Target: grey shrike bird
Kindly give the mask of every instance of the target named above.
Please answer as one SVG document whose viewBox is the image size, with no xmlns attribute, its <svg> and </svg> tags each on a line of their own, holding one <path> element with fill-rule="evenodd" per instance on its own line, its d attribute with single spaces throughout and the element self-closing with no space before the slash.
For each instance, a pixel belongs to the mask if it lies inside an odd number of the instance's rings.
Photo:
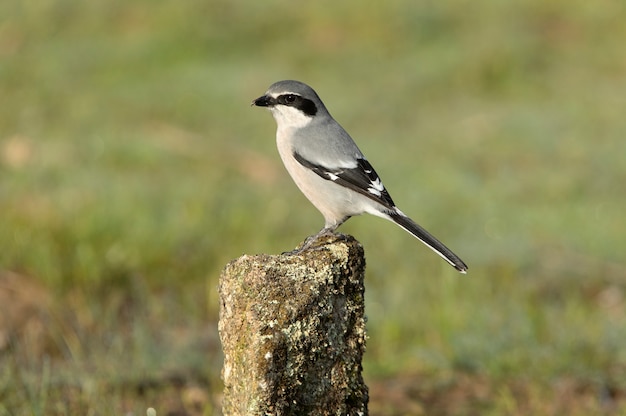
<svg viewBox="0 0 626 416">
<path fill-rule="evenodd" d="M 265 94 L 253 101 L 253 105 L 269 108 L 277 124 L 276 140 L 279 153 L 287 170 L 300 190 L 321 213 L 325 220 L 325 226 L 319 233 L 308 239 L 299 251 L 306 250 L 321 235 L 332 233 L 350 217 L 367 213 L 392 221 L 417 238 L 462 273 L 466 273 L 468 267 L 462 260 L 442 243 L 398 209 L 375 171 L 349 135 L 332 117 L 315 91 L 304 83 L 292 80 L 284 80 L 272 84 Z"/>
</svg>

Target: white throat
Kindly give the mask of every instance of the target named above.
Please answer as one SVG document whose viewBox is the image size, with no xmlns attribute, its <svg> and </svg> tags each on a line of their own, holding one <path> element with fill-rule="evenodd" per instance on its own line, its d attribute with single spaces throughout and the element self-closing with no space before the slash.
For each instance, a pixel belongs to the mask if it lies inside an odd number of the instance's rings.
<svg viewBox="0 0 626 416">
<path fill-rule="evenodd" d="M 313 120 L 312 116 L 307 115 L 298 109 L 289 106 L 277 105 L 270 109 L 279 129 L 298 129 L 306 126 Z"/>
</svg>

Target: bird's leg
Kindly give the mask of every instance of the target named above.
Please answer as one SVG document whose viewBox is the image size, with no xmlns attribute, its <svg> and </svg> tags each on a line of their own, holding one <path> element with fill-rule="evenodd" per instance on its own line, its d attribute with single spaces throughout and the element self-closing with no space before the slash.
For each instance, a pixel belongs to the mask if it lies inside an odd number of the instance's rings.
<svg viewBox="0 0 626 416">
<path fill-rule="evenodd" d="M 324 227 L 317 234 L 307 237 L 301 246 L 296 248 L 293 250 L 282 253 L 288 255 L 294 255 L 299 254 L 309 249 L 317 240 L 319 238 L 325 235 L 333 234 L 334 228 Z"/>
<path fill-rule="evenodd" d="M 312 236 L 307 237 L 299 251 L 304 251 L 310 248 L 313 244 L 316 241 L 321 237 L 327 235 L 331 235 L 333 234 L 336 227 L 324 227 L 316 234 Z"/>
<path fill-rule="evenodd" d="M 345 217 L 340 221 L 332 225 L 327 225 L 314 235 L 306 238 L 301 247 L 295 249 L 289 252 L 286 252 L 282 254 L 298 254 L 311 248 L 313 244 L 321 237 L 328 235 L 335 235 L 335 231 L 342 223 L 346 221 L 349 217 Z"/>
</svg>

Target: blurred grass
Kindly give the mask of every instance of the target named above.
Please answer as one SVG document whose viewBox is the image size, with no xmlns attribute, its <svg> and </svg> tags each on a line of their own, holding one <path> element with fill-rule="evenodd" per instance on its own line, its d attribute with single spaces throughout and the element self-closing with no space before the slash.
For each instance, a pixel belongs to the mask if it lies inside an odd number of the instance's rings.
<svg viewBox="0 0 626 416">
<path fill-rule="evenodd" d="M 277 79 L 294 78 L 311 83 L 376 167 L 399 206 L 457 251 L 470 265 L 469 277 L 462 277 L 399 229 L 375 218 L 354 218 L 341 228 L 363 242 L 368 260 L 367 309 L 370 337 L 365 365 L 367 378 L 378 388 L 391 378 L 417 374 L 406 396 L 427 414 L 624 414 L 626 391 L 626 275 L 624 271 L 626 184 L 626 59 L 623 50 L 625 6 L 618 2 L 525 1 L 343 3 L 251 2 L 52 0 L 25 3 L 11 0 L 0 3 L 0 268 L 4 275 L 21 277 L 2 287 L 24 294 L 0 306 L 5 327 L 0 329 L 0 414 L 137 413 L 153 405 L 159 413 L 212 414 L 218 412 L 220 349 L 216 333 L 218 275 L 225 263 L 243 253 L 282 252 L 320 228 L 322 219 L 285 176 L 274 146 L 275 124 L 269 115 L 248 105 Z M 451 392 L 436 383 L 456 383 L 466 373 L 488 392 L 458 382 L 465 395 L 450 401 L 426 400 L 426 393 L 443 396 Z M 400 402 L 381 408 L 378 414 L 402 414 Z M 44 293 L 33 300 L 31 283 Z"/>
</svg>

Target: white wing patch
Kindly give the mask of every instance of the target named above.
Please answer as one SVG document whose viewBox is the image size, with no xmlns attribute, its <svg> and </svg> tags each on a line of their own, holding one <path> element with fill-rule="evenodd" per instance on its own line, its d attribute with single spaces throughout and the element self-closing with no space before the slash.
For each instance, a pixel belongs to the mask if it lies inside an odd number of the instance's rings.
<svg viewBox="0 0 626 416">
<path fill-rule="evenodd" d="M 368 192 L 379 197 L 383 194 L 382 193 L 385 189 L 385 188 L 380 179 L 381 178 L 376 178 L 376 180 L 370 182 L 370 186 L 367 189 Z"/>
</svg>

